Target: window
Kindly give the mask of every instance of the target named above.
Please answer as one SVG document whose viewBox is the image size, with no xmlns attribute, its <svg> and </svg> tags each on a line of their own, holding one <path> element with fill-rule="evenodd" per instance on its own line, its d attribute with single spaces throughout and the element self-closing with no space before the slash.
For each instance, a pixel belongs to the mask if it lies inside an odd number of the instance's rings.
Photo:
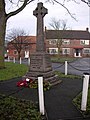
<svg viewBox="0 0 90 120">
<path fill-rule="evenodd" d="M 15 54 L 13 55 L 15 55 L 19 54 L 18 53 L 15 49 L 13 53 Z"/>
<path fill-rule="evenodd" d="M 90 48 L 84 48 L 83 53 L 86 54 L 90 54 Z"/>
<path fill-rule="evenodd" d="M 70 54 L 70 48 L 62 48 L 62 54 Z"/>
<path fill-rule="evenodd" d="M 65 45 L 69 45 L 70 44 L 70 40 L 62 40 L 62 44 Z"/>
<path fill-rule="evenodd" d="M 57 43 L 57 39 L 52 39 L 54 40 L 49 40 L 49 44 L 56 45 Z"/>
<path fill-rule="evenodd" d="M 49 48 L 49 53 L 52 54 L 57 54 L 58 52 L 58 48 Z"/>
<path fill-rule="evenodd" d="M 80 44 L 83 45 L 89 45 L 89 40 L 80 40 Z"/>
<path fill-rule="evenodd" d="M 85 40 L 80 40 L 80 44 L 82 45 L 85 45 Z"/>
</svg>

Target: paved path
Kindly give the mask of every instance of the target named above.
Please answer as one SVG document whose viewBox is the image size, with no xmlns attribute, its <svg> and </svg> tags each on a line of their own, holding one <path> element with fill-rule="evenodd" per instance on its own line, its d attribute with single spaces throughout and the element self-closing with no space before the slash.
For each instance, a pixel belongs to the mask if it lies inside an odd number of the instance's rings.
<svg viewBox="0 0 90 120">
<path fill-rule="evenodd" d="M 63 79 L 62 83 L 56 86 L 54 86 L 51 90 L 46 93 L 46 107 L 48 114 L 49 120 L 54 120 L 65 119 L 78 118 L 83 116 L 80 113 L 73 104 L 72 101 L 73 98 L 81 91 L 82 85 L 82 80 L 65 79 Z"/>
<path fill-rule="evenodd" d="M 72 101 L 73 98 L 81 91 L 82 87 L 82 81 L 81 79 L 77 80 L 79 79 L 62 79 L 62 83 L 52 87 L 50 90 L 45 92 L 45 105 L 48 117 L 48 120 L 83 120 L 83 118 L 81 114 L 76 108 L 73 104 Z M 38 101 L 38 94 L 36 89 L 25 88 L 22 90 L 19 89 L 23 89 L 22 88 L 18 88 L 16 85 L 17 81 L 21 80 L 21 78 L 16 78 L 18 79 L 14 79 L 6 82 L 0 82 L 0 93 L 6 94 L 7 95 L 11 93 L 14 93 L 16 90 L 17 92 L 14 94 L 11 95 L 14 96 L 18 98 L 29 100 L 36 101 L 34 102 Z M 19 93 L 18 90 L 20 90 Z M 86 120 L 89 120 L 90 118 L 88 119 Z"/>
</svg>

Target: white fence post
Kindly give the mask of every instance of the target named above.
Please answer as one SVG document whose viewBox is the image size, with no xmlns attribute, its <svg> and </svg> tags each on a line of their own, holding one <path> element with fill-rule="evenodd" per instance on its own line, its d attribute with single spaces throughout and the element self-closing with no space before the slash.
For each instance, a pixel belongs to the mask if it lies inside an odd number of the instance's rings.
<svg viewBox="0 0 90 120">
<path fill-rule="evenodd" d="M 67 75 L 67 61 L 65 61 L 65 75 Z"/>
<path fill-rule="evenodd" d="M 10 57 L 8 55 L 8 62 L 10 62 Z"/>
<path fill-rule="evenodd" d="M 14 56 L 13 61 L 15 64 L 15 58 Z"/>
<path fill-rule="evenodd" d="M 81 105 L 81 109 L 82 111 L 86 111 L 87 101 L 88 93 L 89 79 L 89 74 L 88 73 L 84 73 L 83 84 L 82 97 Z"/>
<path fill-rule="evenodd" d="M 45 113 L 44 104 L 44 100 L 43 87 L 43 77 L 42 76 L 38 76 L 38 86 L 39 98 L 39 106 L 40 112 L 43 116 Z"/>
<path fill-rule="evenodd" d="M 28 65 L 30 65 L 30 57 L 28 57 Z"/>
<path fill-rule="evenodd" d="M 21 58 L 20 56 L 20 58 L 20 65 L 22 61 Z"/>
</svg>

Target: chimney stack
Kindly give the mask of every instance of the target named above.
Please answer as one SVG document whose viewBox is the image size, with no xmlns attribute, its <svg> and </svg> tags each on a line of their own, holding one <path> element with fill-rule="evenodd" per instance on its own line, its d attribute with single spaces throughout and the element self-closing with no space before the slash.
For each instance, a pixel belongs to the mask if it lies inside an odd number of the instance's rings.
<svg viewBox="0 0 90 120">
<path fill-rule="evenodd" d="M 89 32 L 89 28 L 87 26 L 86 31 Z"/>
</svg>

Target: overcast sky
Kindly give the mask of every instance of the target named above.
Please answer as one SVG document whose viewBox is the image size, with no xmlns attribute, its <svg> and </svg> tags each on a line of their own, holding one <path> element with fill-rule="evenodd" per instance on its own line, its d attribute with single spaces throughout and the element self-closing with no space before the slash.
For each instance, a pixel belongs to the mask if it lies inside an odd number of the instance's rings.
<svg viewBox="0 0 90 120">
<path fill-rule="evenodd" d="M 88 26 L 90 31 L 90 9 L 85 3 L 81 2 L 80 1 L 80 0 L 77 1 L 81 3 L 79 4 L 77 4 L 73 2 L 68 2 L 66 5 L 66 6 L 72 14 L 76 14 L 73 16 L 78 20 L 76 21 L 72 18 L 71 17 L 63 7 L 57 4 L 53 4 L 55 5 L 48 3 L 46 3 L 42 4 L 48 9 L 48 13 L 44 18 L 44 26 L 46 26 L 48 30 L 49 28 L 50 30 L 49 22 L 50 24 L 51 20 L 53 17 L 57 19 L 57 20 L 61 19 L 62 20 L 67 20 L 67 26 L 73 30 L 85 30 Z M 19 28 L 23 29 L 31 35 L 36 35 L 36 18 L 37 17 L 33 16 L 33 11 L 37 6 L 37 2 L 33 2 L 29 4 L 23 11 L 16 15 L 10 18 L 9 19 L 7 23 L 7 31 L 8 31 L 14 28 Z"/>
</svg>

